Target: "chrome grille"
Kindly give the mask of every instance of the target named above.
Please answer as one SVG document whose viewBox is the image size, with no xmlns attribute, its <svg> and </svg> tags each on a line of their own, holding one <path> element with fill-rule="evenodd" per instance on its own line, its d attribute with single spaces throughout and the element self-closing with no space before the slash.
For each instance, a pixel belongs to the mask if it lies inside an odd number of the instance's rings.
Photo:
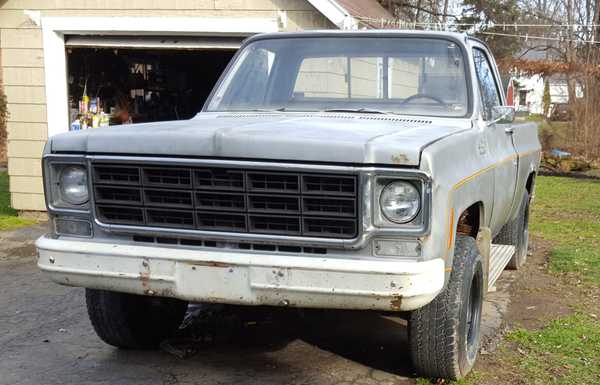
<svg viewBox="0 0 600 385">
<path fill-rule="evenodd" d="M 353 175 L 269 171 L 213 167 L 186 167 L 155 165 L 123 165 L 100 163 L 92 166 L 92 176 L 96 214 L 101 223 L 112 224 L 204 230 L 212 231 L 351 239 L 358 235 L 358 197 L 357 178 Z"/>
</svg>

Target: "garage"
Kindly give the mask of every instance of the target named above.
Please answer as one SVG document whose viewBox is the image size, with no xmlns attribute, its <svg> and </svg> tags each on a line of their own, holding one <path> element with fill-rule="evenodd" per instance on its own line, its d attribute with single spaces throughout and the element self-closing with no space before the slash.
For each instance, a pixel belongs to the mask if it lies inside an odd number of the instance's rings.
<svg viewBox="0 0 600 385">
<path fill-rule="evenodd" d="M 65 40 L 70 130 L 76 130 L 123 124 L 186 119 L 193 117 L 202 107 L 214 85 L 242 42 L 243 37 L 169 37 L 147 36 L 140 37 L 114 36 L 67 36 Z"/>
<path fill-rule="evenodd" d="M 248 1 L 230 0 L 208 1 L 195 0 L 167 1 L 146 0 L 126 1 L 35 1 L 0 1 L 2 48 L 0 70 L 7 97 L 8 113 L 5 136 L 12 139 L 0 143 L 0 164 L 4 145 L 6 149 L 12 207 L 22 213 L 37 215 L 46 211 L 40 159 L 48 138 L 71 130 L 104 126 L 188 118 L 201 109 L 206 96 L 243 39 L 258 33 L 287 32 L 320 29 L 350 29 L 382 27 L 382 20 L 393 18 L 376 0 L 324 0 Z"/>
</svg>

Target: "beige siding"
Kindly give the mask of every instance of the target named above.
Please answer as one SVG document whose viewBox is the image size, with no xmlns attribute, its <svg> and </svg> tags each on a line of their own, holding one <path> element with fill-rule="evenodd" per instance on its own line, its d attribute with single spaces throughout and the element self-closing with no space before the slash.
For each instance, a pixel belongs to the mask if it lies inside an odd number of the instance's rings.
<svg viewBox="0 0 600 385">
<path fill-rule="evenodd" d="M 230 0 L 215 0 L 215 9 L 229 9 L 252 10 L 271 10 L 276 9 L 290 11 L 299 11 L 313 10 L 313 9 L 309 2 L 304 0 Z"/>
<path fill-rule="evenodd" d="M 45 141 L 47 138 L 47 123 L 38 123 L 16 122 L 8 122 L 7 128 L 8 134 L 8 140 L 22 140 Z"/>
<path fill-rule="evenodd" d="M 13 208 L 17 210 L 28 211 L 34 210 L 35 211 L 45 211 L 45 204 L 44 197 L 43 193 L 21 193 L 11 192 L 11 204 Z"/>
<path fill-rule="evenodd" d="M 331 23 L 305 0 L 9 0 L 0 2 L 0 40 L 1 74 L 9 105 L 8 137 L 9 171 L 11 178 L 11 200 L 14 208 L 21 210 L 45 210 L 41 182 L 41 154 L 47 135 L 43 58 L 43 42 L 40 29 L 24 14 L 23 9 L 40 10 L 43 16 L 120 16 L 139 17 L 144 16 L 167 17 L 248 17 L 277 18 L 280 11 L 284 11 L 288 21 L 285 30 L 292 31 L 306 29 L 334 28 Z"/>
<path fill-rule="evenodd" d="M 8 110 L 10 114 L 9 118 L 9 122 L 22 122 L 43 123 L 47 121 L 46 110 L 46 104 L 22 104 L 14 103 L 8 98 Z"/>
<path fill-rule="evenodd" d="M 9 48 L 1 48 L 2 65 L 5 67 L 36 67 L 40 68 L 43 67 L 43 49 L 31 49 Z"/>
<path fill-rule="evenodd" d="M 4 86 L 44 86 L 44 72 L 43 68 L 30 68 L 8 67 L 2 68 L 3 82 Z"/>
<path fill-rule="evenodd" d="M 38 158 L 9 158 L 8 166 L 8 170 L 11 176 L 42 176 L 41 164 L 41 160 Z"/>
<path fill-rule="evenodd" d="M 0 30 L 0 48 L 35 48 L 42 49 L 42 38 L 40 29 L 14 29 L 9 28 Z"/>
<path fill-rule="evenodd" d="M 43 187 L 42 180 L 41 176 L 10 176 L 10 191 L 18 193 L 31 193 L 35 194 L 43 192 Z"/>
<path fill-rule="evenodd" d="M 55 8 L 56 5 L 54 0 L 6 0 L 1 8 L 6 9 L 15 10 L 30 9 L 34 9 L 38 10 Z"/>
<path fill-rule="evenodd" d="M 46 141 L 24 140 L 8 140 L 8 158 L 41 158 L 44 146 Z"/>
<path fill-rule="evenodd" d="M 44 87 L 40 86 L 10 86 L 6 85 L 4 88 L 7 99 L 9 103 L 20 104 L 44 104 L 44 106 L 46 102 L 45 95 L 45 91 Z"/>
</svg>

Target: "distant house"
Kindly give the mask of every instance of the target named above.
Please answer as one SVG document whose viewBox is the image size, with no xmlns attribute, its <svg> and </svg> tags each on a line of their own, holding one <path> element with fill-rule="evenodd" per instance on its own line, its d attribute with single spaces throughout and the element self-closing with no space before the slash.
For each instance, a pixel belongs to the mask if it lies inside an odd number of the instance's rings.
<svg viewBox="0 0 600 385">
<path fill-rule="evenodd" d="M 513 94 L 513 104 L 518 112 L 526 112 L 530 114 L 543 114 L 543 98 L 545 82 L 548 81 L 550 94 L 550 105 L 569 102 L 567 80 L 564 75 L 555 75 L 544 78 L 540 75 L 513 77 L 508 87 Z M 581 85 L 577 83 L 576 88 L 576 97 L 581 97 L 583 93 Z"/>
<path fill-rule="evenodd" d="M 12 207 L 24 211 L 45 211 L 40 157 L 48 136 L 83 127 L 82 114 L 87 114 L 85 124 L 91 126 L 190 118 L 201 108 L 212 87 L 244 38 L 256 33 L 318 29 L 350 29 L 380 27 L 380 20 L 394 18 L 375 0 L 122 0 L 116 1 L 94 0 L 13 0 L 0 2 L 0 68 L 10 116 L 8 122 L 8 164 Z"/>
<path fill-rule="evenodd" d="M 511 98 L 507 98 L 517 111 L 532 114 L 543 114 L 543 98 L 545 83 L 548 82 L 550 95 L 550 106 L 561 103 L 567 103 L 569 100 L 567 78 L 564 74 L 556 74 L 549 76 L 534 75 L 528 76 L 516 76 L 511 78 L 507 87 L 507 95 L 511 94 Z M 557 50 L 547 46 L 548 42 L 544 41 L 535 41 L 532 39 L 529 43 L 539 49 L 529 49 L 522 52 L 517 56 L 521 59 L 532 60 L 561 60 L 557 55 Z M 576 97 L 581 97 L 583 93 L 581 84 L 576 84 Z"/>
</svg>

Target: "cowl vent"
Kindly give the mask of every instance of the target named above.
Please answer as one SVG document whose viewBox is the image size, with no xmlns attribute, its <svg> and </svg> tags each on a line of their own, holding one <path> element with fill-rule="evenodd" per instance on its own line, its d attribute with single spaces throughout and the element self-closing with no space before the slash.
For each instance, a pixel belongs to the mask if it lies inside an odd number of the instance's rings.
<svg viewBox="0 0 600 385">
<path fill-rule="evenodd" d="M 408 123 L 415 124 L 432 124 L 432 120 L 428 120 L 405 118 L 388 115 L 369 115 L 337 114 L 330 114 L 310 113 L 302 114 L 284 115 L 276 113 L 234 113 L 236 114 L 218 115 L 217 118 L 226 118 L 230 119 L 249 118 L 272 117 L 306 118 L 318 118 L 341 119 L 364 120 L 387 121 Z"/>
</svg>

